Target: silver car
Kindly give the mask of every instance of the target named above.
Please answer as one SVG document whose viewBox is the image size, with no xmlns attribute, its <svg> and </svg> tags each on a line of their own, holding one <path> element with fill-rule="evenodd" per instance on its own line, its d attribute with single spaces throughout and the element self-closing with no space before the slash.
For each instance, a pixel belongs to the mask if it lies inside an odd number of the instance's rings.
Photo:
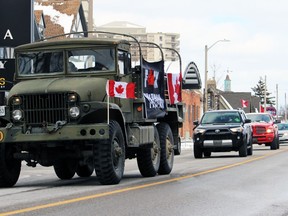
<svg viewBox="0 0 288 216">
<path fill-rule="evenodd" d="M 276 124 L 278 125 L 278 131 L 279 137 L 279 141 L 282 142 L 288 141 L 288 123 L 280 123 Z"/>
</svg>

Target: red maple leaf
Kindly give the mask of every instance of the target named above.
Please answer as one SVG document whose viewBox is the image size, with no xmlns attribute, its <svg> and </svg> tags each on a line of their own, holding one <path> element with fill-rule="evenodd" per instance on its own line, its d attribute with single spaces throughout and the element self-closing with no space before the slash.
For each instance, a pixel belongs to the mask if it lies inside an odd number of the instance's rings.
<svg viewBox="0 0 288 216">
<path fill-rule="evenodd" d="M 122 94 L 124 90 L 123 86 L 122 85 L 118 85 L 115 89 L 118 94 Z"/>
<path fill-rule="evenodd" d="M 175 85 L 174 84 L 175 91 L 178 95 L 180 92 L 180 84 L 178 79 L 177 78 Z"/>
<path fill-rule="evenodd" d="M 147 80 L 148 80 L 148 85 L 153 86 L 154 86 L 154 72 L 151 68 L 149 71 L 149 72 Z"/>
</svg>

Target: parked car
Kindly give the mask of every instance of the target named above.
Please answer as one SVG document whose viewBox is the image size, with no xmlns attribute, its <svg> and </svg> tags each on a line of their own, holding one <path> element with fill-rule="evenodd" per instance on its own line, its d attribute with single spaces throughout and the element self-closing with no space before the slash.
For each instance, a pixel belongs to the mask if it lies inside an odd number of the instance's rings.
<svg viewBox="0 0 288 216">
<path fill-rule="evenodd" d="M 194 121 L 194 125 L 197 125 L 194 129 L 194 134 L 193 138 L 194 144 L 194 157 L 197 158 L 207 157 L 211 157 L 211 152 L 219 152 L 238 151 L 240 157 L 245 157 L 248 155 L 252 155 L 253 151 L 252 138 L 252 130 L 250 124 L 251 121 L 247 118 L 243 110 L 215 110 L 213 111 L 208 111 L 204 113 L 200 121 Z"/>
<path fill-rule="evenodd" d="M 279 148 L 279 143 L 278 128 L 277 123 L 281 123 L 280 122 L 279 120 L 275 120 L 271 114 L 269 113 L 247 113 L 247 117 L 252 120 L 251 121 L 253 138 L 253 144 L 258 144 L 260 145 L 265 144 L 266 146 L 270 146 L 270 150 L 275 150 Z"/>
<path fill-rule="evenodd" d="M 280 144 L 282 142 L 288 141 L 288 123 L 279 123 L 277 124 L 278 126 L 278 130 L 279 140 Z"/>
</svg>

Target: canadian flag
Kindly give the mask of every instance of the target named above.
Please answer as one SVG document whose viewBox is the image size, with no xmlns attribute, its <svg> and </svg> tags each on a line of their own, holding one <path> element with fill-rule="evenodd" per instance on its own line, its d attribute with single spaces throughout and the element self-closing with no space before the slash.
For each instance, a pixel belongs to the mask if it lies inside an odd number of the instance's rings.
<svg viewBox="0 0 288 216">
<path fill-rule="evenodd" d="M 113 80 L 108 80 L 106 86 L 106 91 L 107 95 L 111 97 L 128 98 L 135 98 L 135 83 L 131 82 L 128 83 L 124 82 L 117 82 Z"/>
<path fill-rule="evenodd" d="M 242 99 L 241 98 L 241 103 L 243 108 L 244 108 L 248 107 L 248 102 L 250 102 Z"/>
<path fill-rule="evenodd" d="M 264 113 L 264 108 L 261 104 L 260 107 L 260 113 Z"/>
<path fill-rule="evenodd" d="M 175 104 L 179 102 L 181 102 L 182 98 L 181 97 L 181 85 L 180 83 L 182 78 L 181 77 L 181 72 L 179 76 L 179 74 L 167 73 L 167 77 L 168 91 L 170 102 L 171 104 Z"/>
</svg>

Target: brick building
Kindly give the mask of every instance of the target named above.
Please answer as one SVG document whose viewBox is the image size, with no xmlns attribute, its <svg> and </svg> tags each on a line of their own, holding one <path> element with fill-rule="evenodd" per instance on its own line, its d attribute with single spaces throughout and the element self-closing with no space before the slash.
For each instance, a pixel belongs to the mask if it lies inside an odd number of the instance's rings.
<svg viewBox="0 0 288 216">
<path fill-rule="evenodd" d="M 180 130 L 180 137 L 186 139 L 192 139 L 194 125 L 192 121 L 199 120 L 202 114 L 202 95 L 201 90 L 182 90 L 182 99 L 184 107 L 184 119 L 183 126 Z"/>
</svg>

